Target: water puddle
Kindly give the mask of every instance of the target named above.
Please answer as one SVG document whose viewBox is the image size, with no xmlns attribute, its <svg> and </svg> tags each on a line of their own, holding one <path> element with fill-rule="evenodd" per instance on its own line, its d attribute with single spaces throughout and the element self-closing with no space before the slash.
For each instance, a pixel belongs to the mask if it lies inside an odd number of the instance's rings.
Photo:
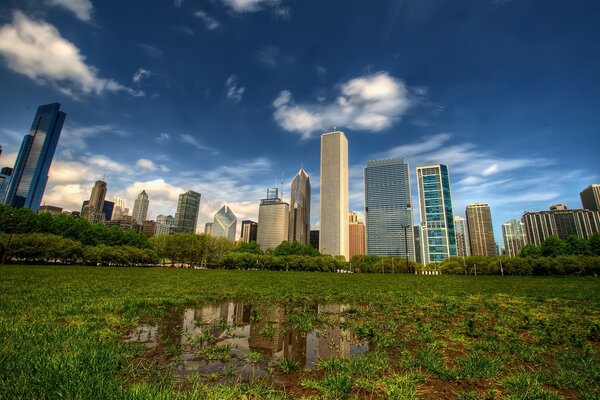
<svg viewBox="0 0 600 400">
<path fill-rule="evenodd" d="M 353 331 L 345 326 L 347 311 L 356 308 L 341 304 L 316 305 L 309 310 L 313 316 L 324 323 L 307 332 L 292 329 L 286 325 L 286 308 L 282 306 L 250 305 L 239 302 L 226 303 L 176 311 L 157 325 L 141 325 L 132 333 L 123 337 L 124 342 L 144 344 L 156 358 L 168 364 L 177 378 L 184 379 L 193 375 L 200 379 L 217 383 L 229 383 L 249 381 L 272 372 L 282 363 L 300 368 L 311 368 L 318 360 L 334 358 L 348 358 L 369 351 L 369 344 L 358 340 Z"/>
</svg>

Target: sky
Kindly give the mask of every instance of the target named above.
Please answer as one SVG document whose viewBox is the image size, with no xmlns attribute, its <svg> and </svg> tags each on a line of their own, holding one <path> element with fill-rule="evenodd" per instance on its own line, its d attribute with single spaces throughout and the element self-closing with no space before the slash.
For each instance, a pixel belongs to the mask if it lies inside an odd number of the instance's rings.
<svg viewBox="0 0 600 400">
<path fill-rule="evenodd" d="M 364 213 L 363 170 L 368 160 L 403 156 L 411 165 L 413 204 L 418 205 L 415 166 L 441 163 L 449 166 L 454 214 L 463 217 L 467 203 L 487 202 L 491 208 L 496 240 L 502 242 L 501 224 L 528 211 L 546 210 L 554 202 L 580 209 L 579 192 L 592 183 L 600 183 L 600 1 L 464 0 L 339 0 L 159 0 L 153 1 L 77 0 L 4 0 L 0 5 L 0 144 L 3 148 L 0 166 L 12 166 L 38 106 L 58 101 L 67 115 L 42 203 L 78 211 L 98 178 L 107 180 L 109 201 L 114 195 L 127 199 L 129 208 L 142 189 L 150 195 L 149 218 L 154 220 L 158 214 L 175 214 L 178 195 L 190 189 L 202 193 L 198 231 L 227 203 L 238 218 L 238 232 L 243 219 L 257 220 L 259 200 L 284 177 L 284 200 L 289 200 L 290 182 L 302 165 L 310 176 L 313 191 L 311 223 L 314 230 L 319 226 L 319 180 L 320 134 L 335 129 L 344 131 L 349 141 L 350 209 Z M 415 206 L 415 224 L 420 220 Z"/>
</svg>

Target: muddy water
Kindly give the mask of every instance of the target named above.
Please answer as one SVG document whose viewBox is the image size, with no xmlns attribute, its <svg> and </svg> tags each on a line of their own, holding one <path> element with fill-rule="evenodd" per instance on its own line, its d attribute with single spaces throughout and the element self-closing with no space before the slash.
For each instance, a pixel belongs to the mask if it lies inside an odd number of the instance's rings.
<svg viewBox="0 0 600 400">
<path fill-rule="evenodd" d="M 178 309 L 157 325 L 141 325 L 133 332 L 123 338 L 125 342 L 142 343 L 180 379 L 193 375 L 201 379 L 218 383 L 248 381 L 269 374 L 285 359 L 292 360 L 302 368 L 310 368 L 319 360 L 333 358 L 347 358 L 369 351 L 368 343 L 358 341 L 352 330 L 344 327 L 345 313 L 349 306 L 341 304 L 317 305 L 310 309 L 314 315 L 327 322 L 306 333 L 286 327 L 286 308 L 280 306 L 250 305 L 239 302 L 228 302 L 191 309 Z"/>
</svg>

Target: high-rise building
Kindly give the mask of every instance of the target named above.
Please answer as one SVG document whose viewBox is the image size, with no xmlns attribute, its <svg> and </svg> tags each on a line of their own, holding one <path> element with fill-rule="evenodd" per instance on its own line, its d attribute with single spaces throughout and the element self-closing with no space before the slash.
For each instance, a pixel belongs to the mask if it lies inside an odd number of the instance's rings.
<svg viewBox="0 0 600 400">
<path fill-rule="evenodd" d="M 141 223 L 146 220 L 147 216 L 148 209 L 149 203 L 149 198 L 144 189 L 138 196 L 134 202 L 134 205 L 132 215 L 133 220 Z"/>
<path fill-rule="evenodd" d="M 311 190 L 309 177 L 302 167 L 293 180 L 291 186 L 289 225 L 289 231 L 288 240 L 290 243 L 296 241 L 302 244 L 307 245 L 310 239 L 310 212 Z"/>
<path fill-rule="evenodd" d="M 48 174 L 66 116 L 64 112 L 59 111 L 60 103 L 54 103 L 40 106 L 37 110 L 30 132 L 24 138 L 16 160 L 13 173 L 5 196 L 4 203 L 16 208 L 31 208 L 35 213 L 39 209 L 48 178 Z"/>
<path fill-rule="evenodd" d="M 206 224 L 205 222 L 204 234 L 213 236 L 212 235 L 213 231 L 213 222 L 207 222 Z"/>
<path fill-rule="evenodd" d="M 0 204 L 4 204 L 4 200 L 7 190 L 8 186 L 10 182 L 10 175 L 0 173 Z"/>
<path fill-rule="evenodd" d="M 146 220 L 141 223 L 141 232 L 144 236 L 149 237 L 155 236 L 156 226 L 156 222 L 151 220 Z"/>
<path fill-rule="evenodd" d="M 196 232 L 197 221 L 200 204 L 201 196 L 200 194 L 189 189 L 186 193 L 180 194 L 175 218 L 175 227 L 178 232 Z"/>
<path fill-rule="evenodd" d="M 243 220 L 241 228 L 241 242 L 248 243 L 257 240 L 257 235 L 258 223 L 254 221 L 248 220 Z"/>
<path fill-rule="evenodd" d="M 418 224 L 413 227 L 413 233 L 415 245 L 415 258 L 417 263 L 421 264 L 423 263 L 422 258 L 422 254 L 423 254 L 422 250 L 421 241 L 421 228 Z"/>
<path fill-rule="evenodd" d="M 505 251 L 510 257 L 514 257 L 518 255 L 526 244 L 525 224 L 519 220 L 513 219 L 502 225 L 502 231 Z"/>
<path fill-rule="evenodd" d="M 362 255 L 366 254 L 365 235 L 365 226 L 362 221 L 359 221 L 357 212 L 351 211 L 349 213 L 349 255 L 350 259 L 356 255 Z"/>
<path fill-rule="evenodd" d="M 13 168 L 8 167 L 4 167 L 0 169 L 0 174 L 4 175 L 11 176 L 13 172 Z"/>
<path fill-rule="evenodd" d="M 425 265 L 435 262 L 439 262 L 456 255 L 456 244 L 449 174 L 448 166 L 441 164 L 416 167 L 420 207 L 422 260 Z"/>
<path fill-rule="evenodd" d="M 236 228 L 237 224 L 237 219 L 231 209 L 225 204 L 215 215 L 213 225 L 212 235 L 218 237 L 223 237 L 227 238 L 231 241 L 235 241 Z"/>
<path fill-rule="evenodd" d="M 466 206 L 466 215 L 471 255 L 476 256 L 495 256 L 497 252 L 493 229 L 490 207 L 487 203 L 473 203 Z"/>
<path fill-rule="evenodd" d="M 328 132 L 321 135 L 320 184 L 320 235 L 319 250 L 322 254 L 343 255 L 347 261 L 349 258 L 349 233 L 348 214 L 349 200 L 348 177 L 348 140 L 342 131 Z"/>
<path fill-rule="evenodd" d="M 470 252 L 469 235 L 468 233 L 467 222 L 465 218 L 458 216 L 454 216 L 454 224 L 456 243 L 457 257 L 466 257 L 471 255 Z"/>
<path fill-rule="evenodd" d="M 102 211 L 105 217 L 105 221 L 110 221 L 114 212 L 114 202 L 113 202 L 106 200 L 104 202 Z"/>
<path fill-rule="evenodd" d="M 126 200 L 120 198 L 114 195 L 113 199 L 114 205 L 113 212 L 111 216 L 111 220 L 121 220 L 123 216 L 127 214 L 127 213 L 123 211 L 126 210 Z"/>
<path fill-rule="evenodd" d="M 288 240 L 289 224 L 289 205 L 278 198 L 269 198 L 261 200 L 259 208 L 257 236 L 257 243 L 263 250 L 272 249 L 276 247 L 284 241 Z"/>
<path fill-rule="evenodd" d="M 566 207 L 557 208 L 554 204 L 549 211 L 526 212 L 522 218 L 525 228 L 527 243 L 532 244 L 539 245 L 551 235 L 564 239 L 571 235 L 575 235 L 583 239 L 587 239 L 594 234 L 600 232 L 600 212 L 580 209 L 566 209 Z"/>
<path fill-rule="evenodd" d="M 311 230 L 310 233 L 310 245 L 314 248 L 318 250 L 319 248 L 319 241 L 320 231 L 318 230 Z"/>
<path fill-rule="evenodd" d="M 266 199 L 278 199 L 279 197 L 278 188 L 276 187 L 272 187 L 267 189 L 267 195 Z"/>
<path fill-rule="evenodd" d="M 413 228 L 413 216 L 411 202 L 411 189 L 409 165 L 401 158 L 369 161 L 364 171 L 365 199 L 366 233 L 367 242 L 366 246 L 368 255 L 407 257 L 411 260 L 415 260 Z"/>
<path fill-rule="evenodd" d="M 600 211 L 600 184 L 592 184 L 580 192 L 580 196 L 582 203 L 583 209 L 594 211 Z"/>
<path fill-rule="evenodd" d="M 49 205 L 41 205 L 38 211 L 38 214 L 44 213 L 48 213 L 52 215 L 58 215 L 62 213 L 63 212 L 63 208 Z"/>
<path fill-rule="evenodd" d="M 162 214 L 157 216 L 155 230 L 155 236 L 167 235 L 171 233 L 174 223 L 174 218 L 170 215 L 164 215 Z"/>
<path fill-rule="evenodd" d="M 91 193 L 90 199 L 86 207 L 85 202 L 82 211 L 82 217 L 85 218 L 92 223 L 101 222 L 105 221 L 105 216 L 103 212 L 104 203 L 107 190 L 107 186 L 106 182 L 98 180 L 96 181 Z"/>
</svg>

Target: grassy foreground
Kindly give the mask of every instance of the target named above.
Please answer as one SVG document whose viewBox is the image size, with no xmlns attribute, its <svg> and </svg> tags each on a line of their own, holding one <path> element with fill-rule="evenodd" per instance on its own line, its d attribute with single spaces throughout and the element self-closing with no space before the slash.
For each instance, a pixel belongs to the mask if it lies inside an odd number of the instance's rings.
<svg viewBox="0 0 600 400">
<path fill-rule="evenodd" d="M 350 398 L 433 399 L 600 399 L 600 278 L 481 277 L 303 273 L 76 267 L 11 266 L 0 269 L 0 398 L 196 398 L 219 399 Z M 307 305 L 332 302 L 362 304 L 345 314 L 345 323 L 362 339 L 369 340 L 371 352 L 348 360 L 322 360 L 311 370 L 296 370 L 289 365 L 277 371 L 278 380 L 261 379 L 248 384 L 210 385 L 203 381 L 178 382 L 141 344 L 124 343 L 121 337 L 143 323 L 157 322 L 178 306 L 224 301 L 230 298 L 250 303 L 281 304 L 294 311 L 286 317 L 286 324 L 310 329 L 316 322 L 306 311 Z"/>
</svg>

